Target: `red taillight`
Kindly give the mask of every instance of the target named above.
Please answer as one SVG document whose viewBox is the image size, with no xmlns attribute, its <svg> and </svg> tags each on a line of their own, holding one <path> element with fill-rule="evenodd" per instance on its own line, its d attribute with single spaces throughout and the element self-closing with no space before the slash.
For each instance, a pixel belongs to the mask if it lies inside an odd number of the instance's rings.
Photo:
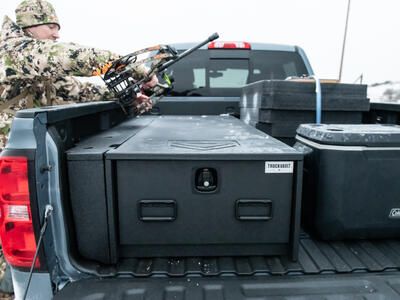
<svg viewBox="0 0 400 300">
<path fill-rule="evenodd" d="M 0 235 L 4 254 L 6 259 L 12 266 L 23 267 L 30 267 L 33 261 L 34 255 L 36 251 L 36 244 L 31 214 L 30 199 L 28 179 L 28 161 L 26 157 L 0 157 Z M 34 266 L 39 267 L 39 259 Z"/>
<path fill-rule="evenodd" d="M 208 45 L 208 49 L 245 49 L 250 50 L 251 48 L 251 47 L 250 43 L 246 42 L 227 42 L 215 41 L 217 42 L 212 42 Z"/>
</svg>

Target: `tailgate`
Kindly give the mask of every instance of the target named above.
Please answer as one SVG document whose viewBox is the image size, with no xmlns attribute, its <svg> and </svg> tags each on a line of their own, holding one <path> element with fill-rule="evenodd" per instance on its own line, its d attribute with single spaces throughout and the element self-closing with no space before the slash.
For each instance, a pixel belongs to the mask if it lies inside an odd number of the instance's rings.
<svg viewBox="0 0 400 300">
<path fill-rule="evenodd" d="M 125 278 L 82 280 L 68 285 L 56 295 L 54 299 L 94 299 L 98 300 L 103 299 L 183 299 L 193 300 L 200 299 L 227 299 L 231 300 L 242 299 L 354 299 L 400 299 L 400 273 L 396 273 L 384 275 L 358 274 L 313 276 L 301 276 L 267 277 L 263 276 L 253 277 L 229 277 L 199 278 L 195 277 L 179 278 L 159 278 L 131 279 Z"/>
</svg>

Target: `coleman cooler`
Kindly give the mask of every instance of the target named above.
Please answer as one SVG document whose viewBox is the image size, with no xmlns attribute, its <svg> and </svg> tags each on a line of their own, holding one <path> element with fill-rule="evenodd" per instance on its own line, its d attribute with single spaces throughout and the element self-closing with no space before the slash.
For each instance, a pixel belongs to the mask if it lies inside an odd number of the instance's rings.
<svg viewBox="0 0 400 300">
<path fill-rule="evenodd" d="M 150 116 L 143 118 L 152 121 L 121 145 L 105 153 L 106 165 L 107 200 L 109 211 L 109 230 L 112 240 L 113 253 L 121 258 L 139 257 L 182 256 L 263 255 L 289 255 L 296 259 L 298 246 L 303 154 L 232 117 L 216 116 Z"/>
<path fill-rule="evenodd" d="M 326 240 L 384 238 L 400 238 L 400 126 L 396 125 L 328 125 L 302 124 L 297 131 L 295 148 L 305 154 L 303 198 L 303 217 L 304 225 Z"/>
</svg>

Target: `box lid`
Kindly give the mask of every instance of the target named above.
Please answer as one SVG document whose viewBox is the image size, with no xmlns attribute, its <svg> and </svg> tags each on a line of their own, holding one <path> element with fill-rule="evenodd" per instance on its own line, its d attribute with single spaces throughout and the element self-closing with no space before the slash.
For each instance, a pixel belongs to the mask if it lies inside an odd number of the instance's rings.
<svg viewBox="0 0 400 300">
<path fill-rule="evenodd" d="M 303 81 L 299 82 L 287 80 L 264 80 L 249 84 L 243 87 L 240 103 L 240 107 L 257 107 L 270 109 L 291 110 L 315 110 L 316 106 L 316 86 L 315 82 L 309 82 Z M 321 83 L 322 103 L 322 111 L 369 111 L 370 105 L 367 95 L 367 86 L 358 84 L 328 83 Z"/>
<path fill-rule="evenodd" d="M 76 146 L 66 151 L 67 160 L 71 161 L 76 160 L 84 161 L 95 160 L 103 160 L 104 153 L 119 146 L 131 137 L 151 123 L 153 119 L 146 117 L 134 117 L 136 118 L 131 118 L 120 124 L 110 129 L 100 132 L 97 134 L 76 143 Z"/>
<path fill-rule="evenodd" d="M 400 146 L 400 126 L 393 124 L 319 124 L 301 124 L 296 131 L 298 135 L 312 141 L 318 142 L 322 144 L 348 146 L 388 147 L 396 147 Z"/>
<path fill-rule="evenodd" d="M 211 159 L 226 160 L 237 159 L 254 160 L 265 159 L 288 160 L 302 160 L 303 156 L 300 152 L 244 123 L 236 118 L 228 116 L 151 116 L 155 119 L 146 127 L 117 148 L 106 153 L 106 159 L 164 159 L 187 160 L 207 160 Z"/>
</svg>

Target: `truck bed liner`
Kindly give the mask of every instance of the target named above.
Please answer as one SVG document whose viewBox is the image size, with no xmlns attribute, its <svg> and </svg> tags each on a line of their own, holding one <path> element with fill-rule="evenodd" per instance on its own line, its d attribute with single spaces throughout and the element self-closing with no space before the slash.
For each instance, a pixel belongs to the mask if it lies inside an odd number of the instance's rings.
<svg viewBox="0 0 400 300">
<path fill-rule="evenodd" d="M 79 281 L 69 284 L 56 295 L 54 299 L 180 299 L 204 299 L 227 299 L 231 300 L 242 299 L 292 299 L 400 299 L 400 240 L 329 242 L 320 242 L 304 234 L 301 239 L 299 258 L 298 262 L 293 262 L 284 257 L 211 257 L 132 259 L 122 261 L 118 269 L 123 278 L 92 279 Z"/>
<path fill-rule="evenodd" d="M 285 257 L 254 256 L 250 257 L 206 257 L 126 259 L 121 261 L 118 269 L 121 274 L 132 275 L 136 277 L 163 276 L 175 277 L 192 276 L 251 275 L 289 275 L 314 274 L 361 273 L 391 271 L 400 271 L 400 241 L 394 240 L 378 240 L 372 241 L 368 240 L 339 242 L 323 242 L 307 237 L 302 237 L 300 243 L 299 260 L 294 262 Z"/>
<path fill-rule="evenodd" d="M 260 300 L 264 299 L 285 300 L 306 299 L 310 300 L 317 299 L 339 299 L 343 300 L 356 299 L 400 299 L 400 279 L 398 275 L 349 274 L 344 276 L 332 275 L 303 276 L 279 277 L 261 277 L 257 276 L 251 277 L 221 278 L 170 278 L 112 279 L 98 280 L 100 279 L 83 280 L 72 283 L 55 295 L 54 299 L 94 299 L 98 300 L 107 299 L 129 299 L 154 300 L 158 299 L 219 300 L 227 299 L 231 300 L 246 299 Z"/>
</svg>

